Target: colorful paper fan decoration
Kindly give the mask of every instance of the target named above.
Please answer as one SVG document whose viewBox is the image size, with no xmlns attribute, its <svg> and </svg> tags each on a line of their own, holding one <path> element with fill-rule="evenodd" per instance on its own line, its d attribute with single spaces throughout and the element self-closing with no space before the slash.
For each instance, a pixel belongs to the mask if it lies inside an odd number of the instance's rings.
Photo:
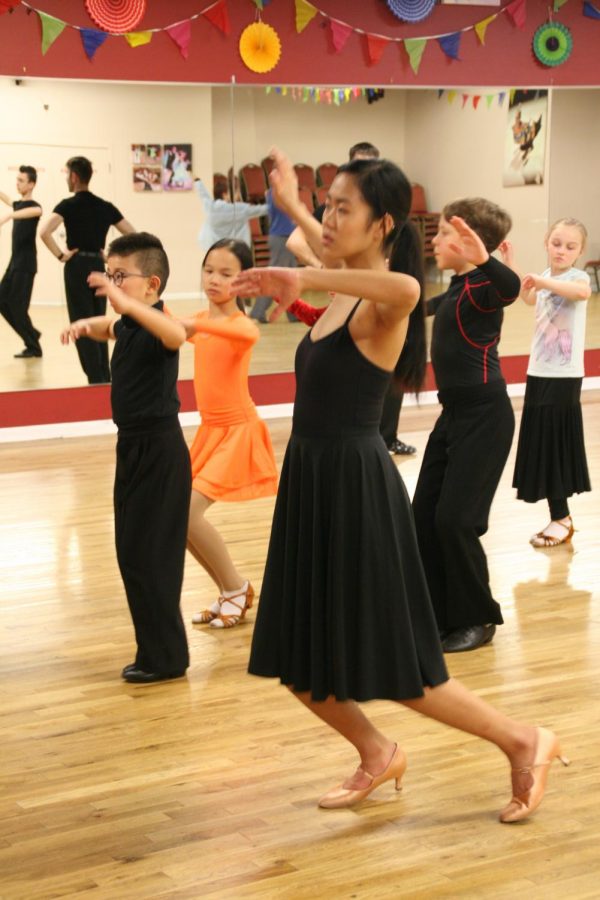
<svg viewBox="0 0 600 900">
<path fill-rule="evenodd" d="M 281 44 L 277 33 L 274 28 L 262 22 L 256 22 L 246 27 L 240 36 L 239 48 L 240 54 L 245 65 L 252 71 L 258 73 L 264 73 L 273 69 L 277 64 L 281 55 Z"/>
<path fill-rule="evenodd" d="M 435 5 L 435 0 L 387 0 L 387 4 L 393 14 L 402 20 L 408 22 L 418 22 L 428 17 L 431 13 Z"/>
<path fill-rule="evenodd" d="M 565 62 L 571 54 L 573 43 L 571 32 L 567 27 L 557 21 L 540 26 L 536 31 L 533 40 L 533 50 L 538 60 L 545 66 L 557 66 Z"/>
<path fill-rule="evenodd" d="M 146 0 L 85 0 L 85 6 L 90 17 L 99 28 L 107 32 L 121 34 L 134 30 L 142 19 L 146 11 Z"/>
</svg>

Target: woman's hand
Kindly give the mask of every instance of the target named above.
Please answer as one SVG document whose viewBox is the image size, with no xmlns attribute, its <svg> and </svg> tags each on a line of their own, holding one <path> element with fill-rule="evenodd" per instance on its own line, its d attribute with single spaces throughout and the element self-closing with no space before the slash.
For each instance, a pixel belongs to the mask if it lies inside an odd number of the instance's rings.
<svg viewBox="0 0 600 900">
<path fill-rule="evenodd" d="M 449 224 L 457 231 L 460 242 L 449 242 L 450 249 L 459 254 L 469 263 L 476 266 L 487 262 L 490 255 L 478 234 L 459 216 L 454 216 L 449 219 Z"/>
<path fill-rule="evenodd" d="M 292 211 L 296 209 L 300 202 L 298 192 L 298 179 L 291 160 L 277 147 L 273 147 L 268 155 L 274 160 L 274 165 L 269 176 L 269 181 L 272 189 L 273 199 L 276 206 L 291 216 Z"/>
<path fill-rule="evenodd" d="M 231 285 L 233 293 L 240 296 L 278 296 L 279 304 L 271 320 L 278 318 L 301 294 L 301 270 L 293 268 L 264 267 L 245 270 L 238 274 Z"/>
</svg>

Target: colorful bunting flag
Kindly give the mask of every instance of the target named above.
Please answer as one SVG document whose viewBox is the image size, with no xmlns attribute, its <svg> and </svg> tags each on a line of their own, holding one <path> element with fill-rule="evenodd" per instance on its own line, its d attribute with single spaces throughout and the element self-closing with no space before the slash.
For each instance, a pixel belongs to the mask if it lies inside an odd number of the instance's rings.
<svg viewBox="0 0 600 900">
<path fill-rule="evenodd" d="M 124 36 L 128 44 L 133 48 L 147 44 L 152 40 L 153 33 L 150 31 L 143 31 L 139 32 L 133 32 L 125 33 Z"/>
<path fill-rule="evenodd" d="M 589 0 L 585 0 L 583 7 L 583 14 L 588 17 L 595 19 L 600 19 L 600 12 Z"/>
<path fill-rule="evenodd" d="M 378 63 L 386 46 L 389 42 L 389 40 L 372 34 L 366 34 L 367 47 L 370 63 L 374 64 Z"/>
<path fill-rule="evenodd" d="M 462 96 L 462 108 L 464 109 L 465 106 L 469 98 L 469 95 L 463 93 Z"/>
<path fill-rule="evenodd" d="M 487 108 L 490 109 L 494 98 L 494 94 L 489 94 L 485 97 Z"/>
<path fill-rule="evenodd" d="M 486 44 L 485 43 L 485 35 L 487 28 L 492 21 L 496 18 L 496 15 L 493 15 L 481 21 L 474 26 L 474 29 L 482 45 Z"/>
<path fill-rule="evenodd" d="M 4 14 L 14 8 L 21 0 L 0 0 L 0 15 Z"/>
<path fill-rule="evenodd" d="M 554 12 L 558 12 L 563 5 L 568 1 L 566 0 L 554 0 L 553 6 L 553 10 Z"/>
<path fill-rule="evenodd" d="M 178 47 L 183 59 L 187 60 L 189 53 L 189 49 L 191 41 L 191 20 L 187 20 L 167 28 L 166 31 Z"/>
<path fill-rule="evenodd" d="M 231 29 L 229 17 L 225 0 L 219 0 L 221 1 L 215 4 L 203 13 L 204 17 L 210 21 L 214 25 L 222 32 L 227 35 L 230 33 Z"/>
<path fill-rule="evenodd" d="M 62 32 L 66 26 L 66 22 L 41 12 L 37 11 L 42 27 L 42 53 L 44 56 L 49 48 Z"/>
<path fill-rule="evenodd" d="M 418 38 L 414 39 L 404 39 L 403 42 L 404 46 L 409 57 L 411 67 L 415 75 L 417 75 L 427 41 L 423 38 Z"/>
<path fill-rule="evenodd" d="M 446 35 L 439 38 L 438 41 L 442 49 L 447 56 L 452 59 L 459 60 L 459 55 L 458 57 L 461 36 L 461 32 L 458 32 Z"/>
<path fill-rule="evenodd" d="M 297 33 L 302 32 L 306 26 L 310 23 L 319 10 L 307 1 L 309 0 L 296 0 L 295 4 L 296 18 L 296 27 Z"/>
<path fill-rule="evenodd" d="M 506 7 L 506 11 L 516 27 L 523 28 L 526 21 L 526 0 L 515 0 Z"/>
<path fill-rule="evenodd" d="M 332 19 L 330 21 L 330 26 L 334 48 L 338 53 L 342 50 L 354 29 L 345 23 Z"/>
<path fill-rule="evenodd" d="M 97 50 L 109 36 L 107 32 L 102 31 L 95 29 L 81 28 L 81 37 L 85 52 L 89 59 L 92 60 Z"/>
<path fill-rule="evenodd" d="M 480 101 L 481 97 L 480 95 L 474 95 L 472 99 L 473 108 L 476 110 Z"/>
<path fill-rule="evenodd" d="M 447 97 L 449 104 L 452 104 L 456 96 L 456 91 L 451 89 L 448 93 Z"/>
</svg>

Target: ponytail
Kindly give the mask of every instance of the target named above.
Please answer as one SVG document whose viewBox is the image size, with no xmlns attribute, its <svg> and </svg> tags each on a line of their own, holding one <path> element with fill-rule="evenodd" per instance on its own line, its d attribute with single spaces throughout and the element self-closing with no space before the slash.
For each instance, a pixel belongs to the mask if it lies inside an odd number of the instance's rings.
<svg viewBox="0 0 600 900">
<path fill-rule="evenodd" d="M 406 340 L 401 354 L 394 371 L 394 380 L 398 390 L 419 393 L 423 385 L 426 368 L 425 297 L 425 275 L 423 249 L 420 233 L 412 221 L 407 220 L 395 239 L 391 249 L 389 260 L 389 270 L 413 276 L 418 282 L 420 287 L 420 295 L 418 303 L 410 314 Z"/>
</svg>

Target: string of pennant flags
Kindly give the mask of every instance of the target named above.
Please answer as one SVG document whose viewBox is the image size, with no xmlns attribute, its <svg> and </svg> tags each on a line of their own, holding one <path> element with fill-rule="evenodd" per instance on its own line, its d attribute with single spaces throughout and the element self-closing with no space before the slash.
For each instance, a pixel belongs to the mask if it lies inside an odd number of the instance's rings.
<svg viewBox="0 0 600 900">
<path fill-rule="evenodd" d="M 267 95 L 272 93 L 284 97 L 288 97 L 297 102 L 327 103 L 339 106 L 368 96 L 369 91 L 377 90 L 357 86 L 351 87 L 347 86 L 342 88 L 336 87 L 280 85 L 280 86 L 269 85 L 264 88 Z M 508 95 L 510 103 L 515 93 L 514 89 L 483 94 L 466 92 L 458 89 L 438 89 L 437 94 L 439 100 L 444 96 L 449 104 L 460 98 L 462 109 L 471 104 L 473 109 L 477 109 L 482 99 L 487 109 L 491 108 L 495 100 L 498 106 L 502 107 Z"/>
<path fill-rule="evenodd" d="M 502 15 L 506 14 L 516 27 L 522 29 L 526 21 L 526 0 L 513 0 L 496 12 L 472 24 L 452 32 L 408 38 L 395 37 L 367 31 L 346 21 L 333 17 L 307 0 L 294 0 L 296 32 L 301 33 L 317 15 L 327 22 L 335 52 L 341 52 L 352 34 L 364 36 L 369 61 L 373 65 L 379 62 L 387 46 L 392 43 L 402 46 L 406 52 L 413 72 L 417 75 L 428 43 L 437 41 L 445 55 L 452 60 L 460 61 L 460 44 L 464 34 L 474 32 L 480 43 L 484 46 L 487 28 Z M 0 16 L 20 5 L 39 17 L 42 32 L 41 53 L 46 53 L 67 27 L 79 31 L 86 56 L 92 60 L 96 52 L 108 38 L 123 38 L 133 48 L 149 44 L 155 34 L 165 33 L 175 42 L 184 60 L 189 58 L 193 22 L 203 17 L 224 34 L 229 36 L 231 28 L 226 0 L 217 0 L 185 18 L 160 27 L 130 32 L 117 33 L 76 25 L 49 14 L 33 5 L 27 0 L 0 0 Z M 589 0 L 583 0 L 582 15 L 600 21 L 600 8 Z M 271 0 L 252 0 L 258 11 L 262 10 Z M 553 0 L 554 12 L 558 11 L 568 0 Z"/>
</svg>

